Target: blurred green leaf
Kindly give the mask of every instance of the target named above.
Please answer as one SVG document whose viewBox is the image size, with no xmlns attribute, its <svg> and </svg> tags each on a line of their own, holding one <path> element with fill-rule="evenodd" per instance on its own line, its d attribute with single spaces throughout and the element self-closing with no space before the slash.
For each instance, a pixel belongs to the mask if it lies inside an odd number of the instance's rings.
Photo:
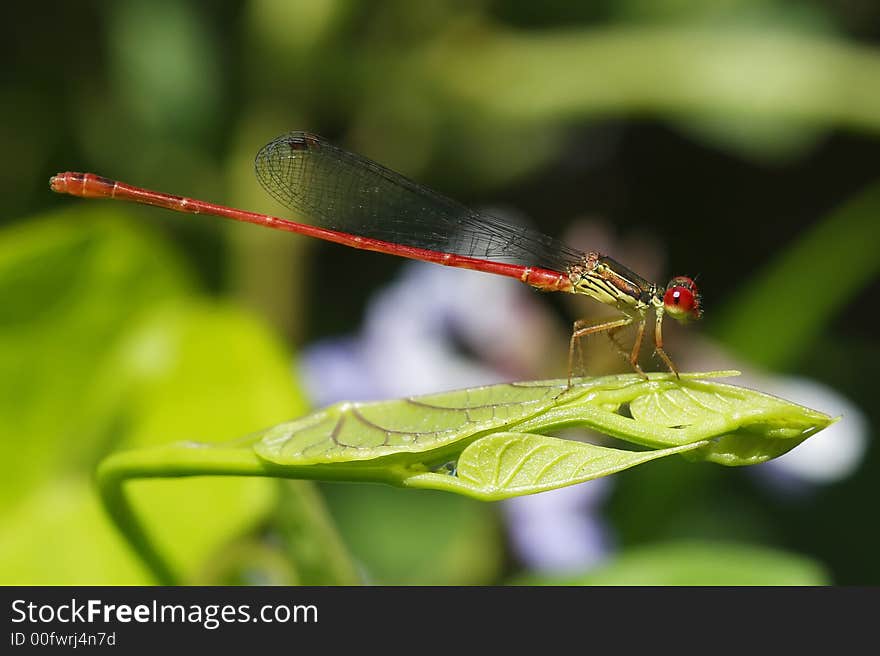
<svg viewBox="0 0 880 656">
<path fill-rule="evenodd" d="M 329 507 L 346 542 L 363 568 L 368 582 L 390 585 L 471 585 L 488 584 L 497 578 L 502 559 L 502 537 L 492 508 L 466 498 L 427 491 L 406 491 L 384 486 L 337 484 L 322 485 Z"/>
<path fill-rule="evenodd" d="M 112 54 L 108 60 L 119 92 L 126 102 L 128 111 L 153 133 L 186 138 L 205 133 L 218 122 L 221 91 L 221 80 L 215 42 L 197 5 L 166 0 L 131 1 L 109 4 L 106 11 L 112 27 L 106 32 Z"/>
<path fill-rule="evenodd" d="M 626 586 L 721 586 L 771 585 L 776 586 L 810 585 L 825 585 L 829 583 L 828 575 L 821 564 L 805 556 L 767 548 L 743 544 L 700 542 L 673 542 L 634 549 L 622 554 L 609 563 L 585 574 L 565 576 L 522 576 L 512 583 L 523 585 L 603 585 Z"/>
<path fill-rule="evenodd" d="M 145 231 L 124 225 L 124 214 L 111 211 L 84 211 L 80 208 L 33 219 L 29 223 L 14 225 L 0 232 L 0 389 L 0 422 L 4 427 L 0 450 L 3 462 L 15 462 L 17 466 L 9 468 L 0 487 L 0 508 L 18 499 L 23 490 L 55 476 L 59 469 L 84 468 L 98 461 L 115 417 L 112 409 L 119 392 L 114 383 L 99 388 L 90 383 L 98 376 L 113 377 L 103 371 L 112 365 L 111 355 L 129 326 L 137 322 L 156 302 L 182 297 L 190 285 L 181 263 Z"/>
<path fill-rule="evenodd" d="M 346 3 L 339 0 L 265 0 L 261 2 L 248 3 L 249 21 L 255 34 L 255 39 L 261 47 L 270 49 L 277 55 L 285 54 L 278 60 L 281 66 L 296 66 L 302 55 L 330 34 L 346 8 Z"/>
<path fill-rule="evenodd" d="M 136 373 L 127 399 L 124 447 L 153 445 L 178 440 L 217 442 L 233 438 L 267 422 L 267 418 L 299 413 L 306 407 L 294 387 L 286 355 L 261 324 L 233 308 L 191 301 L 186 305 L 159 308 L 125 344 L 120 355 L 121 370 Z M 132 484 L 131 497 L 139 515 L 145 518 L 150 534 L 180 572 L 195 573 L 203 561 L 227 539 L 254 527 L 270 511 L 278 490 L 268 481 L 253 479 L 222 480 L 212 478 L 168 481 L 139 481 Z M 223 508 L 223 513 L 205 512 L 205 508 Z"/>
<path fill-rule="evenodd" d="M 524 121 L 544 121 L 596 115 L 662 113 L 678 117 L 714 114 L 763 117 L 823 125 L 840 125 L 873 132 L 880 130 L 880 88 L 872 82 L 880 76 L 880 53 L 875 49 L 825 37 L 798 35 L 763 29 L 734 31 L 672 27 L 615 27 L 598 29 L 466 34 L 433 44 L 425 53 L 425 72 L 449 94 L 479 111 Z"/>
<path fill-rule="evenodd" d="M 880 258 L 872 245 L 880 243 L 880 184 L 875 184 L 804 233 L 761 271 L 757 272 L 713 319 L 712 328 L 717 337 L 742 356 L 769 368 L 791 367 L 810 347 L 829 321 L 880 273 Z"/>
<path fill-rule="evenodd" d="M 735 153 L 763 164 L 777 164 L 796 160 L 803 157 L 825 140 L 825 130 L 816 126 L 783 119 L 776 119 L 764 117 L 718 116 L 692 117 L 677 122 L 677 127 L 682 133 L 712 145 L 717 148 Z"/>
<path fill-rule="evenodd" d="M 5 230 L 0 236 L 0 287 L 5 299 L 0 321 L 0 386 L 0 423 L 5 427 L 0 444 L 8 468 L 0 492 L 5 523 L 15 529 L 0 539 L 0 581 L 36 584 L 143 582 L 143 571 L 100 513 L 89 483 L 95 462 L 111 449 L 192 438 L 210 441 L 235 436 L 305 409 L 292 382 L 287 355 L 262 325 L 233 309 L 197 300 L 189 291 L 189 280 L 178 260 L 150 235 L 127 226 L 123 213 L 109 212 L 66 212 Z M 212 553 L 265 517 L 275 499 L 276 487 L 267 480 L 187 480 L 158 485 L 153 481 L 133 483 L 132 498 L 168 558 L 190 576 L 195 576 Z M 42 558 L 45 549 L 56 548 L 63 534 L 65 557 Z M 220 506 L 223 513 L 206 513 L 204 508 Z"/>
<path fill-rule="evenodd" d="M 617 20 L 629 23 L 660 23 L 705 25 L 723 29 L 734 30 L 746 28 L 773 28 L 778 30 L 801 31 L 833 31 L 833 22 L 830 8 L 819 4 L 781 2 L 777 0 L 670 0 L 660 3 L 653 0 L 618 0 L 609 6 Z"/>
<path fill-rule="evenodd" d="M 153 580 L 149 572 L 131 553 L 115 526 L 108 522 L 103 509 L 93 490 L 91 478 L 83 474 L 69 473 L 22 492 L 16 505 L 8 507 L 2 516 L 3 529 L 0 533 L 0 585 L 147 585 Z"/>
</svg>

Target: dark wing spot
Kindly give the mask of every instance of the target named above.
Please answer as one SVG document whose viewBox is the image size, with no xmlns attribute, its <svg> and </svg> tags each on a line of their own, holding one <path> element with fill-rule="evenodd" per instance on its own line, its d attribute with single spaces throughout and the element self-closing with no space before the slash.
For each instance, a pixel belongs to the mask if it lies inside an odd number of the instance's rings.
<svg viewBox="0 0 880 656">
<path fill-rule="evenodd" d="M 320 140 L 314 135 L 306 133 L 295 133 L 290 135 L 286 138 L 286 142 L 290 150 L 297 151 L 315 150 L 320 148 Z"/>
</svg>

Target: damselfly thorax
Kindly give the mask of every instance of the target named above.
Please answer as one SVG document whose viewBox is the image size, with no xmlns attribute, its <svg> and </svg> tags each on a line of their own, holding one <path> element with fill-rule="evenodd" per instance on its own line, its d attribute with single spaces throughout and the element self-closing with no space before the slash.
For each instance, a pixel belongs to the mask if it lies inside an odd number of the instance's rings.
<svg viewBox="0 0 880 656">
<path fill-rule="evenodd" d="M 623 314 L 619 318 L 594 322 L 579 320 L 574 322 L 569 348 L 569 382 L 574 368 L 575 352 L 582 337 L 602 332 L 606 334 L 619 352 L 639 374 L 645 375 L 638 363 L 649 311 L 653 309 L 655 316 L 655 351 L 663 360 L 671 372 L 678 376 L 678 370 L 663 348 L 662 325 L 663 317 L 667 312 L 679 320 L 699 319 L 702 311 L 699 293 L 693 280 L 682 276 L 673 278 L 665 288 L 643 278 L 615 260 L 596 252 L 587 252 L 581 262 L 568 266 L 568 273 L 572 286 L 571 293 L 582 293 L 602 303 L 616 308 Z M 628 352 L 618 340 L 615 333 L 637 321 L 636 337 L 632 349 Z"/>
</svg>

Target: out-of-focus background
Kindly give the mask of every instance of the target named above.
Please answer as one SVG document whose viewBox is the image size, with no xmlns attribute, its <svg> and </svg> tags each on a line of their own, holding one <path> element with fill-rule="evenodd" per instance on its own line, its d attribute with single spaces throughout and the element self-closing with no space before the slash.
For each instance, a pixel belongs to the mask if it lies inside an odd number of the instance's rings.
<svg viewBox="0 0 880 656">
<path fill-rule="evenodd" d="M 504 278 L 416 263 L 212 218 L 50 194 L 47 179 L 60 170 L 90 171 L 156 189 L 284 216 L 253 178 L 252 157 L 263 144 L 288 130 L 309 129 L 468 204 L 535 227 L 583 249 L 600 249 L 660 284 L 676 273 L 695 276 L 704 295 L 705 321 L 667 330 L 667 347 L 682 369 L 739 368 L 745 383 L 843 418 L 778 461 L 742 470 L 668 459 L 565 490 L 497 504 L 377 486 L 218 479 L 133 484 L 132 494 L 159 546 L 189 582 L 478 584 L 501 583 L 880 583 L 880 529 L 876 520 L 880 458 L 874 439 L 878 422 L 880 219 L 880 4 L 866 0 L 601 0 L 593 2 L 502 0 L 261 0 L 200 3 L 168 0 L 126 0 L 118 2 L 18 3 L 5 8 L 0 109 L 0 583 L 147 583 L 152 580 L 103 514 L 90 478 L 98 460 L 114 450 L 187 439 L 214 441 L 236 438 L 337 400 L 384 398 L 493 382 L 565 375 L 568 331 L 572 320 L 606 311 L 587 299 L 539 294 Z M 585 350 L 591 374 L 626 370 L 605 339 Z M 663 368 L 646 353 L 644 367 Z"/>
</svg>

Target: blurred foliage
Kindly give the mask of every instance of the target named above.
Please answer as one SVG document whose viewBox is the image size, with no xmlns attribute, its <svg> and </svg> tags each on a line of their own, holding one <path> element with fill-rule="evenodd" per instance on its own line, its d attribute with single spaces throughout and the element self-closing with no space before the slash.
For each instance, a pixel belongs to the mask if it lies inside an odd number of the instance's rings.
<svg viewBox="0 0 880 656">
<path fill-rule="evenodd" d="M 577 575 L 570 577 L 525 577 L 514 580 L 516 584 L 547 585 L 653 585 L 678 586 L 698 585 L 721 586 L 768 585 L 774 586 L 825 585 L 830 582 L 824 569 L 819 563 L 799 555 L 746 545 L 707 541 L 703 542 L 673 542 L 635 549 L 585 575 Z"/>
<path fill-rule="evenodd" d="M 3 393 L 0 397 L 0 422 L 7 428 L 1 444 L 10 470 L 3 487 L 2 579 L 4 583 L 135 583 L 149 580 L 100 510 L 90 481 L 96 461 L 111 450 L 198 437 L 210 442 L 233 438 L 259 424 L 302 412 L 304 405 L 290 378 L 284 352 L 260 324 L 231 307 L 202 300 L 191 294 L 191 284 L 180 261 L 150 234 L 127 226 L 124 214 L 76 209 L 9 228 L 0 243 L 0 278 L 4 286 L 4 314 L 0 329 Z M 271 481 L 202 479 L 133 485 L 132 499 L 163 552 L 192 578 L 227 540 L 251 528 L 270 511 L 277 492 Z M 222 508 L 222 512 L 204 512 L 209 507 Z"/>
<path fill-rule="evenodd" d="M 807 352 L 825 325 L 845 308 L 870 281 L 877 279 L 880 274 L 880 258 L 873 245 L 880 245 L 880 185 L 874 185 L 801 235 L 781 257 L 758 272 L 717 317 L 713 320 L 724 342 L 763 366 L 777 368 L 790 366 L 795 358 Z M 799 288 L 808 291 L 808 302 L 803 295 L 791 292 Z M 773 307 L 773 313 L 764 309 Z"/>
<path fill-rule="evenodd" d="M 873 2 L 754 0 L 463 1 L 229 0 L 207 4 L 170 0 L 19 4 L 7 7 L 0 106 L 2 233 L 0 240 L 0 448 L 8 465 L 0 489 L 2 582 L 139 582 L 149 580 L 101 515 L 88 480 L 100 457 L 117 448 L 191 438 L 213 441 L 241 435 L 304 412 L 285 346 L 241 306 L 262 317 L 294 350 L 316 337 L 353 330 L 370 292 L 391 278 L 399 262 L 293 237 L 150 210 L 108 211 L 94 203 L 45 219 L 44 211 L 77 202 L 50 196 L 45 180 L 60 169 L 89 170 L 156 188 L 267 212 L 281 211 L 257 191 L 250 164 L 257 147 L 288 129 L 312 129 L 471 204 L 513 205 L 557 236 L 586 212 L 607 219 L 620 234 L 653 234 L 677 272 L 699 272 L 710 332 L 744 359 L 825 382 L 855 401 L 877 426 L 877 224 L 880 171 L 880 8 Z M 873 447 L 855 477 L 798 497 L 780 497 L 743 476 L 671 461 L 619 475 L 607 515 L 623 551 L 672 538 L 742 540 L 798 551 L 824 563 L 828 572 L 810 580 L 866 584 L 880 583 L 880 529 L 870 520 L 880 461 Z M 133 491 L 163 549 L 194 580 L 319 582 L 347 580 L 352 574 L 332 523 L 310 494 L 263 480 L 158 482 Z M 326 486 L 328 507 L 368 581 L 486 583 L 517 564 L 504 551 L 491 508 L 460 499 L 377 488 Z M 313 511 L 281 518 L 279 502 L 288 493 L 295 498 Z M 325 563 L 314 557 L 315 550 L 338 554 Z M 155 230 L 130 227 L 129 216 Z"/>
<path fill-rule="evenodd" d="M 400 489 L 376 485 L 324 484 L 322 488 L 343 538 L 364 568 L 369 583 L 397 585 L 460 585 L 489 584 L 497 581 L 503 562 L 502 537 L 492 507 L 453 495 L 436 492 Z"/>
</svg>

